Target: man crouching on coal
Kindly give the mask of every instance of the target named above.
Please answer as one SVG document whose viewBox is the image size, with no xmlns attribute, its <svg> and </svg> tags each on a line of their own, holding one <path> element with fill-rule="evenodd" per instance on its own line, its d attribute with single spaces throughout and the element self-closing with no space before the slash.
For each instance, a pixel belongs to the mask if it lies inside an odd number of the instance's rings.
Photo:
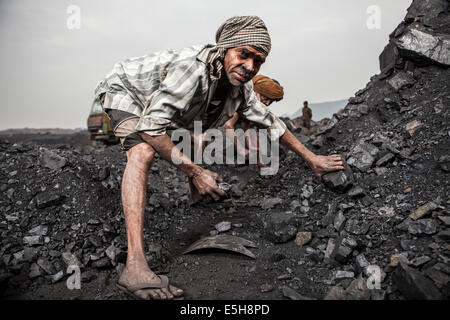
<svg viewBox="0 0 450 320">
<path fill-rule="evenodd" d="M 280 139 L 281 144 L 303 157 L 319 179 L 326 172 L 344 169 L 339 155 L 325 156 L 315 155 L 299 142 L 280 120 L 259 102 L 252 88 L 251 80 L 257 73 L 264 62 L 271 48 L 271 41 L 264 22 L 254 15 L 230 18 L 216 32 L 216 45 L 196 46 L 177 51 L 169 50 L 126 60 L 115 65 L 112 71 L 97 86 L 95 103 L 101 104 L 110 118 L 114 131 L 127 155 L 127 162 L 122 181 L 121 196 L 126 226 L 128 249 L 126 266 L 117 284 L 119 288 L 139 299 L 172 299 L 183 295 L 183 290 L 170 285 L 167 276 L 157 276 L 148 266 L 143 248 L 143 220 L 146 201 L 146 190 L 148 173 L 156 152 L 162 158 L 172 163 L 187 175 L 192 185 L 200 195 L 208 196 L 217 201 L 226 195 L 217 185 L 222 179 L 215 173 L 200 167 L 176 149 L 169 135 L 176 129 L 184 128 L 192 131 L 195 121 L 201 121 L 203 130 L 220 127 L 237 112 L 245 119 L 260 127 L 268 130 L 271 140 Z M 174 160 L 172 153 L 178 155 Z"/>
</svg>

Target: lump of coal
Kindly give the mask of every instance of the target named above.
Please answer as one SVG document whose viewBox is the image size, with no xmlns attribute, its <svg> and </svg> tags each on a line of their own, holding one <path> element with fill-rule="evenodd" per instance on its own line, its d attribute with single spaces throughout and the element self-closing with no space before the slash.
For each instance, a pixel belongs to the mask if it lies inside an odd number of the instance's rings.
<svg viewBox="0 0 450 320">
<path fill-rule="evenodd" d="M 231 229 L 231 222 L 227 221 L 223 221 L 215 225 L 216 230 L 219 232 L 225 232 Z"/>
<path fill-rule="evenodd" d="M 406 86 L 410 86 L 415 83 L 415 81 L 412 76 L 405 72 L 399 72 L 387 82 L 397 91 Z"/>
<path fill-rule="evenodd" d="M 430 62 L 442 65 L 450 65 L 450 56 L 449 52 L 450 44 L 450 37 L 447 35 L 434 35 L 424 30 L 419 30 L 415 28 L 411 28 L 400 37 L 396 42 L 401 54 L 412 58 L 421 62 Z"/>
<path fill-rule="evenodd" d="M 227 183 L 221 182 L 223 183 L 218 183 L 218 188 L 222 190 L 227 193 L 231 190 L 231 185 L 230 185 Z"/>
<path fill-rule="evenodd" d="M 353 185 L 353 172 L 349 167 L 343 159 L 344 165 L 344 170 L 336 171 L 324 174 L 322 177 L 322 180 L 325 185 L 334 191 L 338 192 L 343 193 Z"/>
<path fill-rule="evenodd" d="M 346 238 L 341 238 L 334 247 L 334 249 L 330 256 L 340 263 L 344 263 L 351 255 L 353 251 L 353 250 L 357 245 L 357 244 L 356 240 L 350 237 L 344 237 Z"/>
<path fill-rule="evenodd" d="M 51 151 L 44 148 L 41 148 L 42 153 L 40 158 L 40 162 L 42 166 L 54 170 L 60 169 L 66 165 L 67 160 L 64 158 Z"/>
<path fill-rule="evenodd" d="M 355 167 L 359 170 L 365 172 L 369 170 L 374 162 L 375 158 L 379 151 L 377 147 L 371 144 L 363 143 L 360 142 L 353 147 L 350 152 L 350 156 L 348 159 L 348 165 Z"/>
<path fill-rule="evenodd" d="M 417 271 L 407 266 L 400 262 L 395 271 L 393 275 L 393 279 L 396 285 L 403 295 L 409 299 L 418 300 L 437 300 L 442 299 L 441 295 L 439 291 L 432 282 L 423 276 Z"/>
<path fill-rule="evenodd" d="M 59 204 L 63 200 L 63 196 L 56 194 L 52 194 L 48 192 L 42 192 L 37 195 L 35 199 L 37 208 L 41 209 L 49 207 L 55 205 Z"/>
<path fill-rule="evenodd" d="M 429 235 L 433 234 L 437 232 L 438 223 L 433 219 L 421 219 L 423 220 L 413 221 L 415 222 L 410 222 L 408 228 L 408 232 L 414 235 L 428 234 Z"/>
<path fill-rule="evenodd" d="M 299 221 L 295 214 L 288 212 L 270 212 L 262 217 L 262 221 L 264 226 L 264 237 L 268 240 L 274 243 L 285 243 L 295 238 L 297 234 L 297 230 Z"/>
</svg>

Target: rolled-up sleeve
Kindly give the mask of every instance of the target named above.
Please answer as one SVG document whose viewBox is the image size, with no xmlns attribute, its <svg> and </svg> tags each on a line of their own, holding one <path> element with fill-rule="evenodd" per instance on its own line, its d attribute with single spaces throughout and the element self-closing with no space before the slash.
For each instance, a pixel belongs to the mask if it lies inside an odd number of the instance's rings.
<svg viewBox="0 0 450 320">
<path fill-rule="evenodd" d="M 166 77 L 161 83 L 159 89 L 152 94 L 147 103 L 139 122 L 136 127 L 136 131 L 142 131 L 149 135 L 154 136 L 165 135 L 168 127 L 172 124 L 172 120 L 177 113 L 185 111 L 190 105 L 199 84 L 199 79 L 203 73 L 203 69 L 199 67 L 198 62 L 189 62 L 189 64 L 185 63 L 180 63 L 176 65 L 169 67 Z"/>
<path fill-rule="evenodd" d="M 285 133 L 286 127 L 285 123 L 281 120 L 275 115 L 262 103 L 258 100 L 254 91 L 253 90 L 253 85 L 250 80 L 243 88 L 245 97 L 244 102 L 237 111 L 242 117 L 255 124 L 261 128 L 267 129 L 269 136 L 270 140 L 276 140 L 280 138 Z"/>
</svg>

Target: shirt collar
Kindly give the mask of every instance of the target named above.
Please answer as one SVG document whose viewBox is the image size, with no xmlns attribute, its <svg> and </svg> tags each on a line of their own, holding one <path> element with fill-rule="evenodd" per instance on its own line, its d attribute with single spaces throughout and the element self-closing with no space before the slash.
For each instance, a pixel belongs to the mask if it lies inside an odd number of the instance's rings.
<svg viewBox="0 0 450 320">
<path fill-rule="evenodd" d="M 207 59 L 209 54 L 211 50 L 214 46 L 210 44 L 207 44 L 197 55 L 197 59 L 202 62 L 206 64 L 207 63 Z"/>
<path fill-rule="evenodd" d="M 211 44 L 207 44 L 197 55 L 197 59 L 202 62 L 206 64 L 208 56 L 211 50 L 211 49 L 215 46 Z M 232 87 L 230 91 L 231 94 L 230 94 L 233 99 L 237 98 L 240 93 L 242 92 L 243 86 L 230 86 Z"/>
<path fill-rule="evenodd" d="M 231 90 L 230 94 L 233 99 L 237 98 L 241 91 L 242 87 L 243 86 L 232 86 L 230 92 Z"/>
</svg>

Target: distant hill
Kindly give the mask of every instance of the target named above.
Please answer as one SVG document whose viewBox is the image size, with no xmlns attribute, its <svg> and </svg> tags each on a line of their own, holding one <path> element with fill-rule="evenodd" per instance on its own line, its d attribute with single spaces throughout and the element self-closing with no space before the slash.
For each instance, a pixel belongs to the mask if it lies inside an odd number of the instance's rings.
<svg viewBox="0 0 450 320">
<path fill-rule="evenodd" d="M 91 145 L 91 143 L 87 129 L 77 128 L 79 129 L 42 128 L 23 128 L 21 129 L 9 129 L 0 131 L 0 142 L 4 139 L 10 143 L 37 143 L 43 145 L 50 145 L 65 144 L 81 146 Z"/>
<path fill-rule="evenodd" d="M 344 108 L 348 102 L 348 99 L 342 99 L 344 100 L 333 101 L 318 103 L 309 103 L 309 107 L 312 109 L 312 119 L 315 121 L 319 121 L 325 118 L 329 118 L 341 108 Z M 291 119 L 302 116 L 302 112 L 303 104 L 296 112 L 289 116 Z"/>
<path fill-rule="evenodd" d="M 62 135 L 67 134 L 67 135 L 79 133 L 86 131 L 86 129 L 82 128 L 71 129 L 51 128 L 22 128 L 18 129 L 10 129 L 2 130 L 0 131 L 0 135 L 5 136 L 11 135 L 26 134 L 55 135 Z"/>
</svg>

